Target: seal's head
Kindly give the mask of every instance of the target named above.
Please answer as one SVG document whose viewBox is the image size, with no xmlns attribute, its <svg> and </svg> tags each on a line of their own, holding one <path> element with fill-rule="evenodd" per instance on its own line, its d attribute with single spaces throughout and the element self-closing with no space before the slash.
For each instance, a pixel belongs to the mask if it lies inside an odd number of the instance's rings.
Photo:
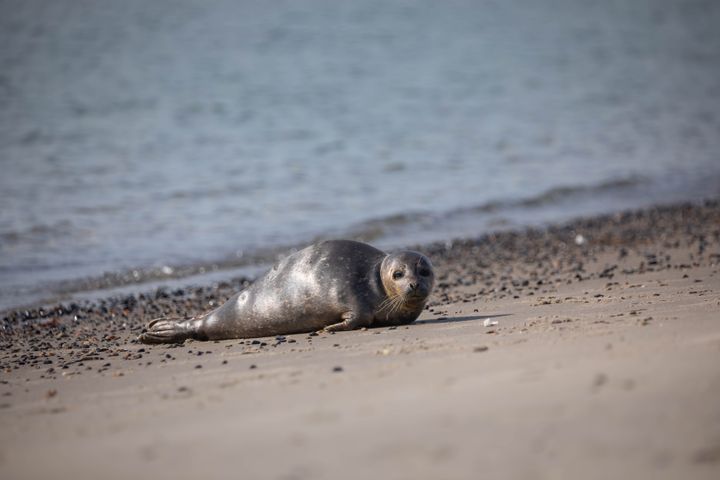
<svg viewBox="0 0 720 480">
<path fill-rule="evenodd" d="M 421 310 L 430 294 L 434 284 L 434 271 L 430 260 L 422 254 L 411 251 L 404 251 L 387 255 L 383 260 L 380 266 L 380 275 L 382 283 L 388 298 L 381 306 L 385 317 L 392 315 L 396 312 L 405 313 Z"/>
</svg>

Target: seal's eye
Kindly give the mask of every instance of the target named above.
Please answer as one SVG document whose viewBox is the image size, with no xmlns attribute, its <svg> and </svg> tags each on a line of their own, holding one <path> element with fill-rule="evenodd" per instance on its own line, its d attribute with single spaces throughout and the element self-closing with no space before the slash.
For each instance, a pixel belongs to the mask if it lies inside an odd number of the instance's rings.
<svg viewBox="0 0 720 480">
<path fill-rule="evenodd" d="M 403 277 L 404 273 L 401 271 L 395 271 L 393 274 L 393 279 L 396 280 L 397 280 Z"/>
<path fill-rule="evenodd" d="M 425 277 L 429 276 L 431 272 L 430 271 L 429 269 L 425 268 L 421 268 L 418 272 L 419 275 Z"/>
</svg>

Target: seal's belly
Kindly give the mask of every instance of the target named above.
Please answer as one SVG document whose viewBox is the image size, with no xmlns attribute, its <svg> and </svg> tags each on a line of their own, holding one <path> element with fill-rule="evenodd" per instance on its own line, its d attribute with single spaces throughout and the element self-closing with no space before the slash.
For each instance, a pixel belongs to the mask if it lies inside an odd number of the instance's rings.
<svg viewBox="0 0 720 480">
<path fill-rule="evenodd" d="M 295 333 L 315 331 L 341 321 L 341 315 L 348 309 L 339 301 L 336 289 L 331 285 L 323 285 L 319 282 L 309 281 L 309 278 L 293 279 L 285 276 L 283 282 L 270 281 L 259 282 L 240 294 L 237 299 L 236 316 L 240 321 L 240 326 L 245 335 L 272 335 L 284 333 Z"/>
</svg>

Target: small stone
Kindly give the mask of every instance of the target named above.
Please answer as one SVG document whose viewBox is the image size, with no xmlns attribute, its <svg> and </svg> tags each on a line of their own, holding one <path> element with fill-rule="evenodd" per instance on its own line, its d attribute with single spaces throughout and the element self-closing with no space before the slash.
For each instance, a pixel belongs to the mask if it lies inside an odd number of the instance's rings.
<svg viewBox="0 0 720 480">
<path fill-rule="evenodd" d="M 478 346 L 474 347 L 473 351 L 476 352 L 484 352 L 489 350 L 489 348 L 490 347 L 482 345 L 484 346 Z"/>
<path fill-rule="evenodd" d="M 343 371 L 343 367 L 341 366 L 335 366 L 332 371 L 336 373 L 338 372 L 342 372 Z"/>
</svg>

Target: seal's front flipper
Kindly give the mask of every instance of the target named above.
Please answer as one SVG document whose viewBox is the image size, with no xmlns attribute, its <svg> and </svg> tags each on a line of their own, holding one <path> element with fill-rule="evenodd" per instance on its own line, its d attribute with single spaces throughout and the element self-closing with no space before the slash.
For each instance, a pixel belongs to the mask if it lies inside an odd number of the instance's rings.
<svg viewBox="0 0 720 480">
<path fill-rule="evenodd" d="M 325 327 L 322 331 L 328 332 L 345 331 L 357 329 L 363 327 L 368 327 L 370 322 L 366 321 L 363 317 L 356 315 L 352 312 L 347 312 L 342 315 L 343 321 Z"/>
<path fill-rule="evenodd" d="M 150 322 L 147 327 L 147 332 L 142 333 L 138 339 L 142 342 L 148 344 L 173 343 L 181 343 L 185 340 L 192 337 L 192 329 L 188 321 L 177 318 L 159 318 Z"/>
</svg>

